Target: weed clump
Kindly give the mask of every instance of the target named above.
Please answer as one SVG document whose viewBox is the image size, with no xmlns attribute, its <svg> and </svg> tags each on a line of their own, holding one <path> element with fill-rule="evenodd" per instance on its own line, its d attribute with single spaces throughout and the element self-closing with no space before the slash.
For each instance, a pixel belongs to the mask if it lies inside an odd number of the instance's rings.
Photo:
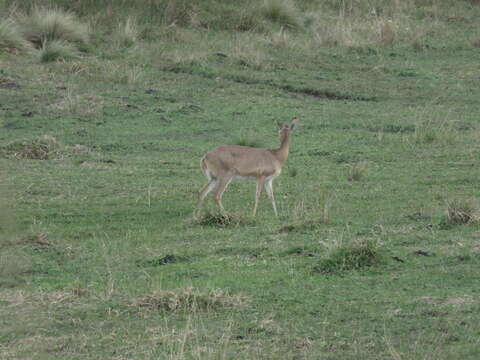
<svg viewBox="0 0 480 360">
<path fill-rule="evenodd" d="M 440 229 L 448 229 L 454 226 L 459 225 L 469 225 L 478 222 L 479 218 L 478 215 L 478 209 L 476 203 L 471 199 L 466 199 L 462 200 L 453 200 L 447 203 L 447 207 L 446 214 L 440 222 Z"/>
<path fill-rule="evenodd" d="M 384 258 L 375 242 L 371 240 L 363 240 L 361 241 L 356 241 L 350 244 L 340 246 L 333 249 L 314 269 L 316 272 L 328 274 L 346 271 L 359 270 L 382 264 L 384 262 Z"/>
<path fill-rule="evenodd" d="M 170 312 L 183 311 L 192 312 L 205 311 L 228 307 L 233 308 L 243 306 L 247 298 L 239 295 L 232 295 L 221 289 L 214 289 L 207 292 L 203 292 L 197 289 L 189 287 L 189 288 L 172 291 L 158 291 L 138 299 L 132 303 L 133 306 L 155 310 Z"/>
</svg>

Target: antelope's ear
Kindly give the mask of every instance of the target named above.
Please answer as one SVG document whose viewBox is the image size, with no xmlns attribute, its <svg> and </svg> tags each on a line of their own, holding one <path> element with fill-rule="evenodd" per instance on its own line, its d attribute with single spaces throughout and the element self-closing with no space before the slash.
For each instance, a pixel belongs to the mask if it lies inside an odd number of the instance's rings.
<svg viewBox="0 0 480 360">
<path fill-rule="evenodd" d="M 295 130 L 298 126 L 300 122 L 299 118 L 297 117 L 296 116 L 293 120 L 291 126 L 290 124 L 290 129 L 291 131 Z"/>
<path fill-rule="evenodd" d="M 283 128 L 284 127 L 283 123 L 277 120 L 276 123 L 277 126 L 279 130 Z"/>
</svg>

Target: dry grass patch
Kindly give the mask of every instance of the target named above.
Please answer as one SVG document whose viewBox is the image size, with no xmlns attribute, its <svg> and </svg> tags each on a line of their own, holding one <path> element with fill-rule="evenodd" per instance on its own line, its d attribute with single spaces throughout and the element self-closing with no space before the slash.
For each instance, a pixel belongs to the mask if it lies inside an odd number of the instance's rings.
<svg viewBox="0 0 480 360">
<path fill-rule="evenodd" d="M 132 306 L 147 309 L 171 312 L 182 311 L 193 312 L 214 310 L 220 308 L 235 308 L 244 306 L 248 299 L 244 296 L 238 295 L 232 295 L 221 289 L 214 289 L 205 292 L 194 288 L 189 288 L 170 291 L 157 291 L 137 299 L 131 303 Z"/>
<path fill-rule="evenodd" d="M 27 159 L 42 160 L 57 158 L 60 156 L 60 145 L 55 137 L 48 135 L 44 135 L 32 140 L 14 141 L 0 148 L 0 154 L 7 158 Z"/>
<path fill-rule="evenodd" d="M 0 146 L 0 157 L 21 159 L 40 160 L 62 159 L 69 156 L 79 155 L 92 152 L 89 148 L 85 146 L 77 144 L 72 146 L 64 146 L 54 137 L 50 135 L 43 135 L 31 140 L 19 140 L 11 142 L 3 146 Z"/>
</svg>

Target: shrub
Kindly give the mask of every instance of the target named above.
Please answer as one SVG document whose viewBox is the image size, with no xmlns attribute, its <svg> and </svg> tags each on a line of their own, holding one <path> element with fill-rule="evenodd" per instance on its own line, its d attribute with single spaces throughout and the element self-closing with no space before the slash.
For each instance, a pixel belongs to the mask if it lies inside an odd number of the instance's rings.
<svg viewBox="0 0 480 360">
<path fill-rule="evenodd" d="M 315 271 L 322 273 L 331 273 L 354 270 L 358 270 L 369 267 L 382 264 L 384 261 L 383 257 L 376 243 L 371 240 L 360 240 L 347 245 L 342 245 L 331 250 L 329 254 L 315 267 Z"/>
</svg>

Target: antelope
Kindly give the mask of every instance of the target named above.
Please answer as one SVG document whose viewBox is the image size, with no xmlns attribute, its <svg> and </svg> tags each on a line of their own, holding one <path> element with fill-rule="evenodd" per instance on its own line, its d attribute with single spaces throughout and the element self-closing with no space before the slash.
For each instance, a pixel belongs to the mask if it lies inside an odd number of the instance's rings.
<svg viewBox="0 0 480 360">
<path fill-rule="evenodd" d="M 198 218 L 200 215 L 204 199 L 213 189 L 214 193 L 214 199 L 222 214 L 226 216 L 227 214 L 222 204 L 222 195 L 232 179 L 252 180 L 256 181 L 256 190 L 255 203 L 253 211 L 253 216 L 255 216 L 257 211 L 259 199 L 264 188 L 271 201 L 274 213 L 278 216 L 272 185 L 274 178 L 280 175 L 282 167 L 286 162 L 289 154 L 289 145 L 290 135 L 299 124 L 299 119 L 294 117 L 291 125 L 285 125 L 278 121 L 277 123 L 281 145 L 278 149 L 267 149 L 236 145 L 222 145 L 206 153 L 200 161 L 200 167 L 208 179 L 208 183 L 199 191 L 198 198 L 197 209 L 194 218 Z"/>
</svg>

